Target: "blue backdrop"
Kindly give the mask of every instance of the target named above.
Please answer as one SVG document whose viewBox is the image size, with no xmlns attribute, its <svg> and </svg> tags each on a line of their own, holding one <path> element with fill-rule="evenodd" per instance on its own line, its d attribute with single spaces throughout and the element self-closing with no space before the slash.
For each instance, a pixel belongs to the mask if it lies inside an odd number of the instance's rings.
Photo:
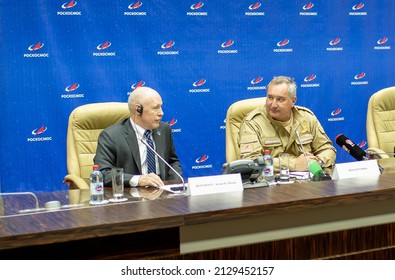
<svg viewBox="0 0 395 280">
<path fill-rule="evenodd" d="M 69 114 L 76 107 L 87 103 L 111 101 L 126 101 L 132 89 L 142 84 L 155 88 L 163 97 L 165 115 L 163 120 L 172 124 L 176 147 L 186 177 L 220 174 L 225 158 L 225 118 L 227 107 L 237 100 L 265 95 L 266 85 L 274 75 L 291 75 L 298 84 L 297 104 L 307 106 L 315 112 L 332 141 L 340 132 L 359 143 L 362 148 L 367 148 L 365 125 L 368 98 L 376 91 L 395 84 L 394 53 L 392 47 L 395 22 L 395 2 L 390 0 L 360 2 L 351 0 L 315 1 L 282 1 L 276 0 L 254 1 L 172 1 L 94 0 L 10 1 L 0 0 L 0 76 L 1 86 L 0 187 L 2 191 L 48 191 L 60 189 L 66 172 L 66 133 Z M 337 162 L 354 161 L 352 157 L 338 148 Z"/>
</svg>

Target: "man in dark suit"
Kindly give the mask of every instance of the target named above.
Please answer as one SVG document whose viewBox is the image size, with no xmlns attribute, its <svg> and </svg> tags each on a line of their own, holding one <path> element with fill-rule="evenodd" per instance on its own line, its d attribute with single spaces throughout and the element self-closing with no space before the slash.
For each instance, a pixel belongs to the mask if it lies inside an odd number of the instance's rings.
<svg viewBox="0 0 395 280">
<path fill-rule="evenodd" d="M 120 167 L 124 169 L 124 185 L 133 187 L 144 186 L 152 186 L 156 187 L 165 185 L 163 181 L 181 181 L 178 175 L 157 157 L 147 145 L 149 145 L 180 174 L 182 174 L 180 163 L 173 144 L 172 132 L 169 125 L 161 121 L 164 114 L 162 110 L 162 99 L 158 92 L 148 87 L 139 87 L 130 94 L 128 101 L 128 105 L 130 112 L 130 117 L 114 125 L 103 130 L 98 139 L 98 144 L 96 154 L 94 158 L 94 164 L 99 165 L 104 177 L 104 186 L 111 186 L 111 168 L 116 167 Z"/>
</svg>

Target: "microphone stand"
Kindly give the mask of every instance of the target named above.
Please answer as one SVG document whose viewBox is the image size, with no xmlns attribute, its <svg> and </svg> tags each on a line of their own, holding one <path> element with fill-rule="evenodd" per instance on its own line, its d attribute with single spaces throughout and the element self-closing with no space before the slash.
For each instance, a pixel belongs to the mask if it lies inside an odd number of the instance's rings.
<svg viewBox="0 0 395 280">
<path fill-rule="evenodd" d="M 366 160 L 375 159 L 372 157 L 376 155 L 378 156 L 378 160 L 383 159 L 381 156 L 382 155 L 391 155 L 395 156 L 395 153 L 388 152 L 380 153 L 372 151 L 368 149 L 364 152 L 366 152 L 367 156 Z M 378 164 L 379 169 L 381 174 L 383 174 L 384 170 L 384 168 Z"/>
<path fill-rule="evenodd" d="M 29 209 L 25 210 L 21 210 L 18 212 L 29 212 L 40 211 L 44 209 L 39 208 L 39 204 L 37 196 L 34 193 L 30 192 L 13 192 L 1 193 L 0 191 L 0 196 L 4 196 L 21 195 L 30 195 L 34 197 L 35 201 L 35 208 L 30 210 Z"/>
<path fill-rule="evenodd" d="M 395 154 L 395 153 L 387 152 L 380 153 L 372 151 L 368 149 L 368 150 L 365 151 L 365 152 L 368 156 L 367 160 L 368 159 L 371 159 L 373 155 L 374 156 L 377 155 L 380 159 L 382 158 L 381 155 L 390 155 L 394 156 Z"/>
<path fill-rule="evenodd" d="M 37 197 L 34 193 L 30 192 L 10 192 L 4 193 L 0 192 L 0 196 L 4 196 L 23 195 L 30 195 L 34 197 L 35 201 L 35 208 L 25 209 L 20 210 L 17 212 L 22 213 L 30 213 L 43 211 L 45 210 L 49 211 L 56 210 L 63 208 L 71 208 L 83 206 L 85 205 L 83 203 L 79 204 L 66 205 L 62 206 L 61 205 L 60 201 L 51 201 L 47 202 L 44 204 L 44 208 L 40 208 L 39 206 L 39 202 Z"/>
<path fill-rule="evenodd" d="M 185 182 L 182 176 L 165 160 L 147 143 L 141 138 L 141 142 L 148 148 L 164 163 L 180 178 L 182 182 L 183 188 L 182 194 L 186 194 L 186 189 Z"/>
<path fill-rule="evenodd" d="M 311 176 L 310 172 L 307 158 L 306 153 L 304 149 L 303 145 L 301 141 L 300 135 L 298 130 L 296 128 L 295 132 L 296 134 L 300 145 L 306 162 L 306 166 L 308 174 L 308 180 L 311 181 Z"/>
<path fill-rule="evenodd" d="M 39 209 L 39 204 L 37 196 L 34 193 L 30 192 L 14 192 L 4 193 L 0 192 L 0 196 L 18 195 L 30 195 L 34 197 L 35 201 L 35 208 L 38 209 Z"/>
</svg>

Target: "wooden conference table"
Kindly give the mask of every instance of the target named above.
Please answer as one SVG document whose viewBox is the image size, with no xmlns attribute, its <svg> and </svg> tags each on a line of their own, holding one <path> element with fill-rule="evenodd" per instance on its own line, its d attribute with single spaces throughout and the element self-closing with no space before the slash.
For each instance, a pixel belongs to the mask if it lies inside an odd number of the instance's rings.
<svg viewBox="0 0 395 280">
<path fill-rule="evenodd" d="M 0 218 L 0 259 L 395 259 L 395 174 L 384 174 L 379 176 L 292 184 L 266 188 L 249 189 L 239 192 L 194 196 L 173 196 L 153 190 L 140 190 L 141 197 L 137 198 L 128 195 L 129 200 L 124 203 L 90 206 L 22 214 L 13 214 L 4 209 L 4 216 Z M 55 196 L 63 204 L 86 201 L 86 194 L 76 189 L 49 194 L 39 195 L 40 207 Z M 12 198 L 2 198 L 6 208 L 7 200 Z"/>
</svg>

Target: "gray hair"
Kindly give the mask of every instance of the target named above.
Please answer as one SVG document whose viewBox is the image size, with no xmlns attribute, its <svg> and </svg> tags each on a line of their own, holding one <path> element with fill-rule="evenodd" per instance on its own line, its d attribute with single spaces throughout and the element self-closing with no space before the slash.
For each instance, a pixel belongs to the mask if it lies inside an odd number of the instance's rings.
<svg viewBox="0 0 395 280">
<path fill-rule="evenodd" d="M 267 87 L 267 91 L 271 85 L 273 85 L 286 84 L 288 87 L 288 94 L 291 99 L 295 97 L 296 97 L 296 84 L 292 78 L 291 77 L 283 76 L 276 76 L 278 77 L 274 77 L 270 82 Z"/>
</svg>

